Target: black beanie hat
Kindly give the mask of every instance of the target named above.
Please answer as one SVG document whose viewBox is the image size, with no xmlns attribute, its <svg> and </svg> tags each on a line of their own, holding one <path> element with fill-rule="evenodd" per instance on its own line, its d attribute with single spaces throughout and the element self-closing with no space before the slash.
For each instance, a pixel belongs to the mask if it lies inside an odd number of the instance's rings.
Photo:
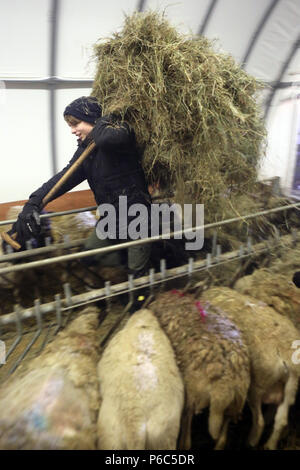
<svg viewBox="0 0 300 470">
<path fill-rule="evenodd" d="M 88 96 L 83 96 L 71 102 L 65 109 L 64 115 L 70 115 L 80 120 L 93 124 L 97 121 L 96 120 L 102 116 L 102 108 L 97 101 L 96 97 Z"/>
</svg>

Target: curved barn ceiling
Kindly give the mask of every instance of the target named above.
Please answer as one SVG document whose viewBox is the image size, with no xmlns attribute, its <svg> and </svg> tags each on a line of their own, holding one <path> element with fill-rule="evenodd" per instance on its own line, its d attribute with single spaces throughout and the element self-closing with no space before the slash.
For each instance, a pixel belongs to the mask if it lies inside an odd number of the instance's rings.
<svg viewBox="0 0 300 470">
<path fill-rule="evenodd" d="M 0 78 L 12 86 L 22 86 L 22 79 L 35 81 L 37 86 L 47 79 L 55 82 L 55 77 L 65 81 L 62 85 L 72 86 L 72 80 L 87 80 L 86 85 L 93 79 L 93 66 L 89 62 L 92 55 L 92 45 L 99 39 L 110 35 L 122 27 L 124 14 L 130 14 L 134 11 L 160 10 L 181 32 L 204 35 L 211 39 L 216 38 L 220 49 L 230 53 L 243 68 L 251 74 L 271 85 L 274 90 L 296 81 L 300 74 L 300 0 L 182 0 L 174 3 L 169 0 L 112 0 L 108 2 L 93 0 L 25 0 L 1 0 L 0 37 L 1 51 Z"/>
</svg>

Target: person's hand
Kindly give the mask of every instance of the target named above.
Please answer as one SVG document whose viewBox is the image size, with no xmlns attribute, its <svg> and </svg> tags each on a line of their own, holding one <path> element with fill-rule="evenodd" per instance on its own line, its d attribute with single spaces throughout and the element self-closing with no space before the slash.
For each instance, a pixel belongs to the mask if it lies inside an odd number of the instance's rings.
<svg viewBox="0 0 300 470">
<path fill-rule="evenodd" d="M 37 210 L 33 209 L 32 211 L 24 214 L 23 213 L 19 214 L 16 224 L 16 231 L 19 237 L 25 240 L 27 240 L 31 238 L 35 238 L 39 236 L 41 230 L 41 226 L 39 214 Z"/>
<path fill-rule="evenodd" d="M 97 147 L 98 146 L 102 143 L 103 134 L 103 130 L 109 125 L 113 123 L 113 116 L 111 115 L 106 115 L 108 116 L 104 116 L 97 120 L 95 125 L 90 133 L 88 137 L 89 138 L 89 142 L 88 143 L 93 139 Z"/>
<path fill-rule="evenodd" d="M 16 240 L 23 248 L 26 246 L 26 241 L 32 238 L 37 238 L 41 231 L 41 226 L 38 207 L 32 204 L 28 203 L 23 207 L 22 211 L 19 215 L 16 222 L 13 224 L 12 228 L 8 233 L 10 236 L 15 233 L 17 233 Z"/>
</svg>

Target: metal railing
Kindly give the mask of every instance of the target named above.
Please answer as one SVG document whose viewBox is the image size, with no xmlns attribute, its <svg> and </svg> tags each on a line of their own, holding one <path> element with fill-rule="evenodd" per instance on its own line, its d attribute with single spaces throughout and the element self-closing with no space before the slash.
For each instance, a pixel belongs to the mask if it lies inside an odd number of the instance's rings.
<svg viewBox="0 0 300 470">
<path fill-rule="evenodd" d="M 44 339 L 34 355 L 40 354 L 50 340 L 54 338 L 58 331 L 67 324 L 74 309 L 86 306 L 102 300 L 106 301 L 106 310 L 103 315 L 102 321 L 110 311 L 112 298 L 124 294 L 128 295 L 128 302 L 123 308 L 118 319 L 101 342 L 101 346 L 104 346 L 109 338 L 128 313 L 132 304 L 135 292 L 142 288 L 148 288 L 149 295 L 145 298 L 143 307 L 147 306 L 155 296 L 157 289 L 164 289 L 168 282 L 186 277 L 188 281 L 184 282 L 184 291 L 193 285 L 193 275 L 202 271 L 215 268 L 225 264 L 237 261 L 241 262 L 245 259 L 251 257 L 256 258 L 267 252 L 274 250 L 281 246 L 295 246 L 299 240 L 299 233 L 293 229 L 291 234 L 265 241 L 252 245 L 250 240 L 238 250 L 222 254 L 220 245 L 217 245 L 215 256 L 209 253 L 204 260 L 195 261 L 192 257 L 186 265 L 166 270 L 165 260 L 161 260 L 159 273 L 151 269 L 148 275 L 135 279 L 130 275 L 127 282 L 111 285 L 110 281 L 105 283 L 105 287 L 73 296 L 69 283 L 64 284 L 64 296 L 57 294 L 52 302 L 42 304 L 38 298 L 33 307 L 23 309 L 17 304 L 13 312 L 0 316 L 0 338 L 12 338 L 11 325 L 15 325 L 14 340 L 7 351 L 6 360 L 7 360 L 27 334 L 33 334 L 31 339 L 12 363 L 0 365 L 6 373 L 0 381 L 5 381 L 17 368 L 40 337 L 44 332 Z M 23 326 L 27 321 L 35 318 L 35 324 L 25 331 Z"/>
<path fill-rule="evenodd" d="M 0 365 L 0 370 L 6 374 L 2 381 L 12 374 L 36 344 L 43 339 L 35 354 L 40 354 L 50 340 L 54 338 L 58 331 L 67 324 L 74 309 L 80 308 L 99 301 L 106 301 L 106 313 L 110 312 L 112 298 L 126 294 L 128 301 L 126 305 L 122 307 L 122 311 L 118 320 L 105 337 L 101 344 L 103 346 L 121 321 L 128 313 L 133 303 L 134 295 L 139 289 L 147 288 L 149 293 L 144 302 L 144 306 L 148 305 L 154 296 L 157 289 L 164 289 L 167 284 L 177 279 L 187 278 L 184 289 L 188 289 L 192 284 L 193 274 L 208 270 L 236 261 L 242 263 L 244 259 L 258 256 L 276 249 L 281 246 L 295 246 L 299 239 L 299 234 L 296 230 L 292 230 L 291 234 L 280 237 L 279 232 L 275 230 L 275 238 L 262 241 L 253 245 L 250 237 L 236 250 L 222 254 L 221 247 L 217 242 L 217 228 L 222 226 L 255 218 L 282 211 L 300 208 L 300 202 L 279 207 L 196 227 L 150 238 L 128 242 L 110 247 L 68 254 L 47 259 L 18 264 L 0 268 L 0 275 L 49 265 L 87 257 L 127 248 L 131 246 L 154 242 L 167 239 L 166 235 L 173 237 L 177 234 L 184 234 L 194 232 L 198 230 L 215 229 L 213 233 L 211 253 L 207 254 L 205 259 L 194 260 L 192 257 L 187 264 L 166 270 L 166 260 L 160 259 L 160 271 L 149 270 L 149 275 L 136 279 L 129 275 L 128 281 L 117 284 L 106 282 L 105 287 L 74 295 L 68 282 L 63 285 L 64 293 L 55 295 L 53 302 L 43 303 L 38 298 L 31 308 L 23 308 L 19 305 L 15 305 L 13 312 L 0 316 L 0 339 L 11 342 L 6 355 L 6 359 L 12 358 L 28 334 L 33 336 L 13 361 Z M 30 249 L 20 253 L 6 254 L 0 258 L 0 262 L 19 261 L 23 258 L 50 253 L 62 248 L 75 248 L 82 244 L 83 240 L 71 241 L 66 239 L 64 243 L 46 246 L 42 248 Z M 94 208 L 85 208 L 51 214 L 52 217 L 90 210 Z M 12 221 L 3 221 L 9 223 Z"/>
</svg>

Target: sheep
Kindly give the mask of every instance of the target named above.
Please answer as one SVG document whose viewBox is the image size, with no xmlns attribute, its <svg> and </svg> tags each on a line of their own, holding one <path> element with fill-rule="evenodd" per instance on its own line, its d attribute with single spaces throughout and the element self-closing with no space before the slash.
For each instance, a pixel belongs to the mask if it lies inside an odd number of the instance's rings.
<svg viewBox="0 0 300 470">
<path fill-rule="evenodd" d="M 64 237 L 68 236 L 70 240 L 78 240 L 82 238 L 85 239 L 89 235 L 90 235 L 95 226 L 97 222 L 97 219 L 94 214 L 90 211 L 86 211 L 84 212 L 64 215 L 51 218 L 51 222 L 53 238 L 55 244 L 62 243 L 64 242 Z"/>
<path fill-rule="evenodd" d="M 238 326 L 247 342 L 250 357 L 251 369 L 251 382 L 248 399 L 252 414 L 252 426 L 249 437 L 249 444 L 253 447 L 258 446 L 264 427 L 264 420 L 261 408 L 262 403 L 274 403 L 277 407 L 274 424 L 272 433 L 265 445 L 265 449 L 276 449 L 283 428 L 287 425 L 289 408 L 294 402 L 297 391 L 300 368 L 292 359 L 294 341 L 299 338 L 299 333 L 290 320 L 279 314 L 272 308 L 250 296 L 243 295 L 229 288 L 214 287 L 203 293 L 202 302 L 209 302 L 211 308 L 215 309 L 218 314 L 225 315 Z"/>
<path fill-rule="evenodd" d="M 293 323 L 296 328 L 300 329 L 300 291 L 289 278 L 280 274 L 271 272 L 270 270 L 264 269 L 258 269 L 251 275 L 245 276 L 239 279 L 234 285 L 234 289 L 243 294 L 252 296 L 272 307 L 279 313 L 289 318 Z"/>
<path fill-rule="evenodd" d="M 180 427 L 180 420 L 184 402 L 184 386 L 174 358 L 174 353 L 169 341 L 161 329 L 157 320 L 151 311 L 146 308 L 135 313 L 127 322 L 124 328 L 116 334 L 106 347 L 98 365 L 98 375 L 100 386 L 100 395 L 102 400 L 98 420 L 98 448 L 102 450 L 156 450 L 163 449 L 167 450 L 176 449 L 176 445 Z"/>
<path fill-rule="evenodd" d="M 236 421 L 240 417 L 245 403 L 250 382 L 250 370 L 248 353 L 241 334 L 237 327 L 225 317 L 223 318 L 209 311 L 205 312 L 190 294 L 177 293 L 172 291 L 159 294 L 155 300 L 149 306 L 155 313 L 160 323 L 170 340 L 175 352 L 178 365 L 184 380 L 186 391 L 186 408 L 183 415 L 180 448 L 191 449 L 191 428 L 193 415 L 201 413 L 205 408 L 209 407 L 209 417 L 208 426 L 209 432 L 215 443 L 215 449 L 223 449 L 226 444 L 228 423 L 232 420 Z"/>
<path fill-rule="evenodd" d="M 0 388 L 0 449 L 41 449 L 96 449 L 96 423 L 99 406 L 99 398 L 97 372 L 96 368 L 99 358 L 97 333 L 98 311 L 95 307 L 88 307 L 62 331 L 48 345 L 41 354 L 19 368 Z"/>
</svg>

